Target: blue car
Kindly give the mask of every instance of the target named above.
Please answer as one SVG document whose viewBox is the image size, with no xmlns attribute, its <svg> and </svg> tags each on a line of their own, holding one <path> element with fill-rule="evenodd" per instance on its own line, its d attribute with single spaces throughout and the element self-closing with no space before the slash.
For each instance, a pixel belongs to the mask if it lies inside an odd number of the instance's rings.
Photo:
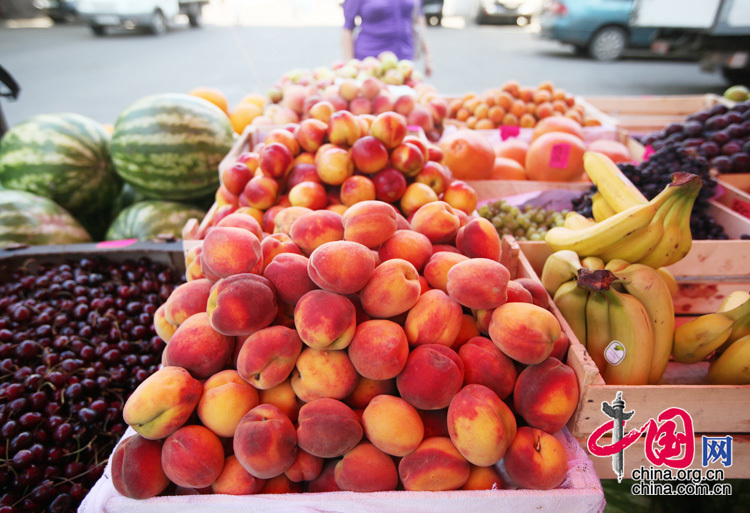
<svg viewBox="0 0 750 513">
<path fill-rule="evenodd" d="M 610 61 L 620 59 L 626 50 L 632 48 L 649 48 L 656 35 L 656 29 L 630 27 L 628 22 L 633 2 L 632 0 L 545 0 L 538 14 L 538 23 L 541 37 L 572 45 L 579 54 L 588 54 L 591 58 L 602 61 Z"/>
</svg>

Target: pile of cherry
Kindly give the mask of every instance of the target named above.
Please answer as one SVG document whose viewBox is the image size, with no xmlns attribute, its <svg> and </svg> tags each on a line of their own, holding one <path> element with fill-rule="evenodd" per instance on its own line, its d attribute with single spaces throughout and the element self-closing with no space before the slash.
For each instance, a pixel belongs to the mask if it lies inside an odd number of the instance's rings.
<svg viewBox="0 0 750 513">
<path fill-rule="evenodd" d="M 0 513 L 45 511 L 54 512 L 75 511 L 83 498 L 103 472 L 108 456 L 127 427 L 122 418 L 122 406 L 131 392 L 158 368 L 164 343 L 155 333 L 152 316 L 180 281 L 179 273 L 148 259 L 116 263 L 85 258 L 78 261 L 57 265 L 40 265 L 32 261 L 4 276 L 0 270 L 0 435 Z"/>
</svg>

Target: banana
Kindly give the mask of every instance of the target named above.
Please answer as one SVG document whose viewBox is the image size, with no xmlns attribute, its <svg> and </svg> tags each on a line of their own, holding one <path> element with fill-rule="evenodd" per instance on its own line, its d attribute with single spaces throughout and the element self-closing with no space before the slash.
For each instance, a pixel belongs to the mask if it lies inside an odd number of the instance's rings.
<svg viewBox="0 0 750 513">
<path fill-rule="evenodd" d="M 730 336 L 736 321 L 750 314 L 750 300 L 746 300 L 743 304 L 725 312 L 718 312 L 701 316 L 680 326 L 675 330 L 672 354 L 675 360 L 682 363 L 694 363 L 702 360 L 709 354 L 723 345 Z"/>
<path fill-rule="evenodd" d="M 605 264 L 605 269 L 610 271 L 614 273 L 615 272 L 620 271 L 626 268 L 631 265 L 628 261 L 621 259 L 612 259 Z"/>
<path fill-rule="evenodd" d="M 552 297 L 563 283 L 575 278 L 579 269 L 581 268 L 581 263 L 579 257 L 575 252 L 568 250 L 561 250 L 553 253 L 545 261 L 541 277 L 541 283 Z"/>
<path fill-rule="evenodd" d="M 596 222 L 600 222 L 618 213 L 607 201 L 605 197 L 599 192 L 597 192 L 592 195 L 592 214 Z"/>
<path fill-rule="evenodd" d="M 746 335 L 733 343 L 715 360 L 710 365 L 708 373 L 708 381 L 713 384 L 734 385 L 746 385 L 750 384 L 750 335 Z"/>
<path fill-rule="evenodd" d="M 665 283 L 669 289 L 671 294 L 674 299 L 679 293 L 679 286 L 677 281 L 673 274 L 665 267 L 660 267 L 656 269 L 660 274 Z"/>
<path fill-rule="evenodd" d="M 602 292 L 596 291 L 592 291 L 588 293 L 588 299 L 585 304 L 586 338 L 586 347 L 587 351 L 598 368 L 600 373 L 603 375 L 607 366 L 607 361 L 604 355 L 605 350 L 612 340 L 611 335 L 611 329 L 609 309 L 609 302 L 606 296 Z"/>
<path fill-rule="evenodd" d="M 624 285 L 625 291 L 639 301 L 645 307 L 651 323 L 653 334 L 653 353 L 649 380 L 649 384 L 655 384 L 661 379 L 669 360 L 672 349 L 675 325 L 674 309 L 671 292 L 658 271 L 643 264 L 632 264 L 622 270 L 614 273 L 620 283 Z"/>
<path fill-rule="evenodd" d="M 648 313 L 642 303 L 628 294 L 618 292 L 613 288 L 602 291 L 609 301 L 610 334 L 612 341 L 604 352 L 607 363 L 603 376 L 604 380 L 607 384 L 645 385 L 649 380 L 653 350 L 653 332 Z"/>
<path fill-rule="evenodd" d="M 745 291 L 737 290 L 738 291 L 733 291 L 727 295 L 721 303 L 717 311 L 720 312 L 726 312 L 740 306 L 747 301 L 750 297 L 750 293 Z"/>
<path fill-rule="evenodd" d="M 716 350 L 720 353 L 726 350 L 733 342 L 750 334 L 750 315 L 746 315 L 737 320 L 733 325 L 730 335 L 725 343 Z M 729 311 L 739 306 L 750 298 L 750 293 L 743 291 L 733 291 L 724 299 L 719 307 L 718 312 L 724 312 Z"/>
<path fill-rule="evenodd" d="M 581 263 L 583 267 L 593 270 L 601 270 L 605 268 L 605 263 L 601 258 L 594 256 L 589 256 L 581 259 Z"/>
<path fill-rule="evenodd" d="M 690 220 L 692 209 L 698 190 L 687 195 L 684 200 L 679 202 L 680 208 L 673 208 L 667 215 L 664 221 L 664 234 L 656 247 L 648 255 L 636 261 L 655 268 L 672 265 L 683 258 L 689 251 L 692 245 L 692 237 L 690 231 Z"/>
<path fill-rule="evenodd" d="M 597 222 L 595 220 L 588 218 L 574 211 L 566 213 L 563 226 L 575 230 L 585 228 L 593 225 Z"/>
<path fill-rule="evenodd" d="M 598 152 L 586 151 L 583 156 L 584 170 L 591 180 L 596 186 L 598 191 L 616 213 L 639 204 L 644 204 L 648 201 L 632 182 L 623 174 L 615 163 L 605 154 Z"/>
<path fill-rule="evenodd" d="M 561 284 L 554 295 L 553 300 L 555 304 L 563 316 L 582 345 L 587 346 L 587 328 L 586 305 L 589 293 L 577 286 L 577 281 L 574 279 Z"/>
</svg>

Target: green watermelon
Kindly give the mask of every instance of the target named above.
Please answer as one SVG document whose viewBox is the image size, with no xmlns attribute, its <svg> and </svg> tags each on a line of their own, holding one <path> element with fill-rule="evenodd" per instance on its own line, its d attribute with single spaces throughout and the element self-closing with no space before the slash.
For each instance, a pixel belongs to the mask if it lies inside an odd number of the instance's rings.
<svg viewBox="0 0 750 513">
<path fill-rule="evenodd" d="M 0 248 L 16 243 L 34 245 L 68 244 L 90 242 L 91 238 L 89 234 L 71 214 L 51 200 L 22 191 L 8 190 L 1 190 L 0 195 Z"/>
<path fill-rule="evenodd" d="M 64 113 L 60 114 L 48 114 L 35 116 L 11 128 L 0 141 L 0 183 L 6 189 L 20 190 L 48 198 L 75 215 L 96 211 L 110 204 L 121 188 L 122 182 L 115 172 L 110 157 L 110 135 L 98 121 L 76 114 Z"/>
<path fill-rule="evenodd" d="M 202 219 L 207 212 L 191 205 L 177 202 L 152 200 L 138 202 L 122 210 L 111 224 L 105 236 L 106 240 L 115 240 L 136 238 L 140 240 L 151 240 L 163 234 L 168 234 L 180 239 L 182 229 L 188 220 L 192 218 Z"/>
<path fill-rule="evenodd" d="M 150 198 L 166 200 L 191 200 L 215 192 L 219 185 L 218 165 L 234 144 L 234 131 L 226 114 L 220 109 L 204 99 L 184 94 L 173 93 L 149 96 L 136 101 L 122 112 L 116 121 L 112 139 L 112 157 L 117 173 L 134 189 Z"/>
</svg>

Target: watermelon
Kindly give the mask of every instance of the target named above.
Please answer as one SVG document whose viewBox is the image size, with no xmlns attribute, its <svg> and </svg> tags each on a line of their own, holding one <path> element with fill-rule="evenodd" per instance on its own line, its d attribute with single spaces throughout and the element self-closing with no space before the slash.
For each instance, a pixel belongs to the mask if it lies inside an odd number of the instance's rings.
<svg viewBox="0 0 750 513">
<path fill-rule="evenodd" d="M 110 135 L 101 124 L 94 120 L 77 114 L 64 113 L 35 116 L 11 128 L 0 141 L 0 183 L 4 189 L 22 190 L 50 199 L 75 215 L 97 211 L 110 204 L 121 188 L 122 182 L 115 172 L 110 157 Z"/>
<path fill-rule="evenodd" d="M 92 238 L 76 219 L 67 211 L 49 199 L 23 191 L 3 190 L 0 193 L 0 248 L 9 246 L 15 243 L 33 245 L 68 244 L 90 242 Z"/>
<path fill-rule="evenodd" d="M 170 235 L 176 238 L 181 238 L 181 231 L 188 220 L 192 218 L 202 219 L 207 212 L 194 206 L 178 202 L 155 200 L 139 201 L 122 210 L 111 224 L 105 236 L 106 240 L 116 240 L 137 238 L 139 240 L 150 240 L 164 234 Z"/>
<path fill-rule="evenodd" d="M 116 172 L 134 189 L 152 199 L 171 200 L 191 200 L 215 192 L 219 185 L 218 165 L 234 144 L 234 132 L 228 117 L 221 109 L 204 99 L 184 94 L 171 93 L 150 96 L 137 100 L 120 114 L 115 124 L 112 140 L 112 157 Z"/>
</svg>

